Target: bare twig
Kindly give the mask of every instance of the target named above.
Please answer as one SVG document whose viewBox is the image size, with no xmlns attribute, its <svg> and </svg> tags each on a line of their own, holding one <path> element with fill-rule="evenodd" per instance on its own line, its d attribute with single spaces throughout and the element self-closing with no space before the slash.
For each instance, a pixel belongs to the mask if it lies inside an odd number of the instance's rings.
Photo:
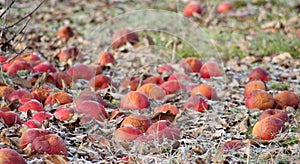
<svg viewBox="0 0 300 164">
<path fill-rule="evenodd" d="M 33 12 L 34 14 L 46 0 L 44 0 L 41 2 L 40 3 L 37 7 L 33 8 L 35 9 L 33 10 L 29 13 L 20 19 L 16 22 L 4 28 L 6 28 L 7 29 L 13 27 L 21 22 L 27 18 L 31 16 L 32 16 Z"/>
<path fill-rule="evenodd" d="M 9 42 L 13 40 L 16 36 L 22 33 L 29 23 L 31 19 L 29 18 L 25 23 L 25 25 L 19 30 L 20 31 L 16 33 L 13 35 L 14 36 L 10 38 L 7 42 Z"/>
<path fill-rule="evenodd" d="M 23 33 L 24 29 L 25 30 L 29 23 L 31 19 L 30 20 L 30 15 L 31 17 L 33 13 L 35 13 L 46 0 L 43 0 L 43 1 L 39 3 L 40 4 L 36 6 L 38 7 L 36 7 L 29 13 L 16 22 L 8 26 L 2 28 L 2 32 L 12 27 L 13 27 L 26 19 L 27 19 L 27 20 L 20 30 L 18 32 L 14 33 L 12 37 L 6 41 L 5 40 L 4 45 L 7 44 L 7 45 L 11 45 L 10 42 L 14 40 L 16 37 L 17 36 Z M 17 54 L 15 55 L 5 62 L 6 63 L 8 63 L 13 60 L 26 50 L 26 48 L 25 48 L 22 50 L 18 52 L 13 48 L 13 53 Z M 22 36 L 20 37 L 22 38 L 17 41 L 18 42 L 24 37 Z M 11 5 L 13 3 L 10 3 L 10 7 Z M 13 0 L 14 3 L 15 0 Z M 9 8 L 8 6 L 7 8 Z"/>
<path fill-rule="evenodd" d="M 15 0 L 12 0 L 10 4 L 8 6 L 3 12 L 2 14 L 1 12 L 0 18 L 4 17 L 2 16 L 5 15 L 6 12 L 9 11 L 9 10 L 15 2 Z"/>
</svg>

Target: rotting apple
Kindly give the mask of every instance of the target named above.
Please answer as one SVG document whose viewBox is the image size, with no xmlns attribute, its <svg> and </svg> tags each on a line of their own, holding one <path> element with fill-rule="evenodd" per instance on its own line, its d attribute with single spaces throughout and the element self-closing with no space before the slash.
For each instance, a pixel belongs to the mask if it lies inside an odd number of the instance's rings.
<svg viewBox="0 0 300 164">
<path fill-rule="evenodd" d="M 58 32 L 58 35 L 59 37 L 67 40 L 73 37 L 74 35 L 74 34 L 73 30 L 71 26 L 64 26 L 60 28 Z"/>
<path fill-rule="evenodd" d="M 246 84 L 244 92 L 244 96 L 245 98 L 249 97 L 250 93 L 255 90 L 266 90 L 266 87 L 264 82 L 260 80 L 253 80 L 255 81 L 251 81 Z"/>
<path fill-rule="evenodd" d="M 221 66 L 217 63 L 213 61 L 209 61 L 205 63 L 204 63 L 201 68 L 200 71 L 201 77 L 204 78 L 219 77 L 224 75 L 224 71 Z"/>
<path fill-rule="evenodd" d="M 220 13 L 226 13 L 231 10 L 233 10 L 233 6 L 231 2 L 226 1 L 219 3 L 219 5 L 217 7 L 217 12 Z"/>
<path fill-rule="evenodd" d="M 288 106 L 295 108 L 293 109 L 298 109 L 298 108 L 300 104 L 300 99 L 296 93 L 289 91 L 281 91 L 281 92 L 275 95 L 274 94 L 274 99 L 276 104 L 276 108 L 282 109 Z"/>
<path fill-rule="evenodd" d="M 272 79 L 270 77 L 269 75 L 265 69 L 259 67 L 254 69 L 248 74 L 249 81 L 258 80 L 260 80 L 266 82 Z"/>
<path fill-rule="evenodd" d="M 122 97 L 120 103 L 120 108 L 127 110 L 140 110 L 147 109 L 150 105 L 149 99 L 148 98 L 145 94 L 135 91 L 131 91 Z"/>
<path fill-rule="evenodd" d="M 150 127 L 152 123 L 150 119 L 145 116 L 142 115 L 132 114 L 128 116 L 122 121 L 121 126 L 122 127 L 129 125 L 130 125 L 138 129 L 143 132 L 147 132 L 145 131 Z"/>
<path fill-rule="evenodd" d="M 259 139 L 266 140 L 271 140 L 275 138 L 278 133 L 286 131 L 285 130 L 285 126 L 283 121 L 282 120 L 272 116 L 271 116 L 257 122 L 254 126 L 252 131 L 252 135 L 257 138 Z"/>
<path fill-rule="evenodd" d="M 21 124 L 20 118 L 19 114 L 13 111 L 5 111 L 7 112 L 0 111 L 0 118 L 2 118 L 3 119 L 5 124 L 9 127 L 10 127 L 16 124 Z"/>
<path fill-rule="evenodd" d="M 201 14 L 203 9 L 202 8 L 200 4 L 201 3 L 199 3 L 195 1 L 192 1 L 190 2 L 184 7 L 183 12 L 184 16 L 188 17 L 192 17 L 196 14 Z"/>
<path fill-rule="evenodd" d="M 143 93 L 149 98 L 150 98 L 154 99 L 159 100 L 165 97 L 165 94 L 163 89 L 155 84 L 149 83 L 147 84 L 145 84 L 141 86 L 141 87 L 137 89 L 137 91 Z"/>
<path fill-rule="evenodd" d="M 191 96 L 200 95 L 201 95 L 207 98 L 207 99 L 216 100 L 218 99 L 217 93 L 216 91 L 211 85 L 207 84 L 202 84 L 198 85 L 199 86 L 193 88 L 191 92 Z"/>
<path fill-rule="evenodd" d="M 26 112 L 30 110 L 39 111 L 37 112 L 41 111 L 44 111 L 44 106 L 43 108 L 42 102 L 41 104 L 38 100 L 34 99 L 32 99 L 28 101 L 23 104 L 24 105 L 19 106 L 18 111 L 22 112 Z"/>
<path fill-rule="evenodd" d="M 132 126 L 127 126 L 129 125 L 122 127 L 121 127 L 115 130 L 114 135 L 115 138 L 119 140 L 123 140 L 128 141 L 130 142 L 134 140 L 140 136 L 142 135 L 142 131 L 141 131 L 138 129 Z"/>
<path fill-rule="evenodd" d="M 137 34 L 133 31 L 129 29 L 123 29 L 116 31 L 113 35 L 111 41 L 111 43 L 112 49 L 116 49 L 126 44 L 127 43 L 134 44 L 138 42 L 139 42 L 139 38 Z"/>
<path fill-rule="evenodd" d="M 260 115 L 259 120 L 261 120 L 271 116 L 278 118 L 285 122 L 288 122 L 289 120 L 288 114 L 285 112 L 281 110 L 273 109 L 270 109 L 266 110 Z"/>
<path fill-rule="evenodd" d="M 186 58 L 185 58 L 181 60 L 180 61 L 180 65 L 184 68 L 186 72 L 190 72 L 199 73 L 202 66 L 202 64 L 201 60 L 197 59 L 199 58 L 193 57 L 188 57 Z"/>
<path fill-rule="evenodd" d="M 108 88 L 111 84 L 112 86 L 112 80 L 109 76 L 103 75 L 98 75 L 94 77 L 89 81 L 89 86 L 94 88 L 95 90 L 100 89 L 100 90 L 103 89 Z"/>
<path fill-rule="evenodd" d="M 24 158 L 16 151 L 12 149 L 8 148 L 4 148 L 0 149 L 0 163 L 3 164 L 26 164 L 26 162 Z"/>
<path fill-rule="evenodd" d="M 199 112 L 204 112 L 204 111 L 209 109 L 209 107 L 207 103 L 204 98 L 200 97 L 202 96 L 194 95 L 196 96 L 192 96 L 188 98 L 184 104 L 183 109 L 192 109 Z"/>
<path fill-rule="evenodd" d="M 274 107 L 275 103 L 273 96 L 266 91 L 262 90 L 255 90 L 250 93 L 249 97 L 246 98 L 245 104 L 247 108 L 257 108 L 261 110 L 270 109 L 272 109 Z"/>
</svg>

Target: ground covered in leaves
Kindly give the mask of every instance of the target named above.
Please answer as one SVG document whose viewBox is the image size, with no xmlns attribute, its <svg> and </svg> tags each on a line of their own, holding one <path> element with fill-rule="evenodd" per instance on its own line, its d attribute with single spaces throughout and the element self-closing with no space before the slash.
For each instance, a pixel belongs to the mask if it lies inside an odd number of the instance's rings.
<svg viewBox="0 0 300 164">
<path fill-rule="evenodd" d="M 79 115 L 75 115 L 70 121 L 61 122 L 54 118 L 44 122 L 43 127 L 63 138 L 67 145 L 68 152 L 66 157 L 46 154 L 28 154 L 18 147 L 22 129 L 17 125 L 8 128 L 4 123 L 0 123 L 1 132 L 0 141 L 0 147 L 9 147 L 18 151 L 30 163 L 56 162 L 89 163 L 123 162 L 150 163 L 296 163 L 300 161 L 300 151 L 299 147 L 300 133 L 300 110 L 289 107 L 284 110 L 289 114 L 290 122 L 286 123 L 287 130 L 270 141 L 262 141 L 253 137 L 251 132 L 254 125 L 262 112 L 257 109 L 249 109 L 245 107 L 244 92 L 245 85 L 248 81 L 248 73 L 257 66 L 266 69 L 272 79 L 267 84 L 268 92 L 274 95 L 283 90 L 289 90 L 295 92 L 300 96 L 300 42 L 297 36 L 297 29 L 300 23 L 299 14 L 299 3 L 292 1 L 262 1 L 258 0 L 233 2 L 234 10 L 226 14 L 219 14 L 214 11 L 218 1 L 210 2 L 203 1 L 204 12 L 200 18 L 196 19 L 182 17 L 182 10 L 186 2 L 178 1 L 122 1 L 114 0 L 105 2 L 72 0 L 68 1 L 51 0 L 46 2 L 34 13 L 23 31 L 14 36 L 25 23 L 27 19 L 10 29 L 6 34 L 7 38 L 13 37 L 11 46 L 3 48 L 1 54 L 11 58 L 19 51 L 23 54 L 35 52 L 54 65 L 59 70 L 64 71 L 78 61 L 63 63 L 58 61 L 58 55 L 61 50 L 66 47 L 76 46 L 83 55 L 83 63 L 88 65 L 95 64 L 98 60 L 99 53 L 108 50 L 114 53 L 117 63 L 102 67 L 102 74 L 109 76 L 117 86 L 124 77 L 138 77 L 143 80 L 154 75 L 167 79 L 170 74 L 161 74 L 157 72 L 158 67 L 164 64 L 169 64 L 175 68 L 175 72 L 185 72 L 178 63 L 181 58 L 189 56 L 199 57 L 203 63 L 210 60 L 216 61 L 222 65 L 226 76 L 216 78 L 204 79 L 197 73 L 188 73 L 192 81 L 184 83 L 186 86 L 204 83 L 210 84 L 216 88 L 219 100 L 207 100 L 211 108 L 202 113 L 191 110 L 182 110 L 183 105 L 191 93 L 180 91 L 167 96 L 162 100 L 151 100 L 151 106 L 148 110 L 136 111 L 122 111 L 127 114 L 132 113 L 143 114 L 155 121 L 157 117 L 153 114 L 153 110 L 162 104 L 169 103 L 176 105 L 180 110 L 180 114 L 176 115 L 173 124 L 180 129 L 180 139 L 175 141 L 167 140 L 148 143 L 119 141 L 114 138 L 113 133 L 120 125 L 123 118 L 105 120 L 104 122 L 94 121 L 83 124 L 79 124 Z M 117 29 L 130 28 L 137 32 L 140 38 L 140 42 L 134 46 L 129 45 L 117 50 L 111 50 L 110 45 L 111 36 Z M 4 20 L 0 20 L 1 25 L 14 23 L 35 8 L 40 3 L 36 1 L 17 1 L 10 10 L 9 16 Z M 108 105 L 105 109 L 109 113 L 119 107 L 121 97 L 128 92 L 128 88 L 115 87 L 98 91 Z M 1 71 L 1 83 L 19 88 L 24 87 L 30 89 L 35 86 L 27 82 L 32 75 L 22 71 L 13 78 Z M 70 88 L 62 88 L 66 92 L 75 97 L 84 89 L 88 88 L 88 80 L 74 81 Z M 235 139 L 242 140 L 244 144 L 241 149 L 227 153 L 222 152 L 222 143 Z M 64 25 L 72 26 L 76 35 L 67 42 L 57 37 L 57 31 Z M 60 106 L 45 106 L 46 111 L 52 112 Z M 10 105 L 7 101 L 3 99 L 0 105 Z M 21 120 L 26 120 L 28 115 L 21 115 Z M 42 83 L 42 85 L 54 87 L 50 84 Z M 71 102 L 67 107 L 75 107 Z M 5 2 L 0 1 L 3 8 Z M 55 91 L 61 90 L 55 87 Z"/>
</svg>

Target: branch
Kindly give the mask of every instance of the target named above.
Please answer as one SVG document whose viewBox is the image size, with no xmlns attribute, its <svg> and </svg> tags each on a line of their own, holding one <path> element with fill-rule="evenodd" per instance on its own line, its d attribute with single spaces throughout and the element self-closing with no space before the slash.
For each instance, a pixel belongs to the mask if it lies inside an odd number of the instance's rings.
<svg viewBox="0 0 300 164">
<path fill-rule="evenodd" d="M 13 40 L 14 40 L 17 35 L 21 34 L 28 25 L 31 19 L 29 18 L 25 23 L 25 25 L 19 30 L 20 31 L 16 33 L 6 42 L 9 42 Z"/>
<path fill-rule="evenodd" d="M 40 2 L 40 4 L 32 11 L 26 15 L 16 22 L 11 25 L 10 25 L 4 28 L 6 29 L 10 28 L 18 24 L 27 18 L 31 16 L 32 16 L 33 12 L 34 14 L 46 0 L 42 0 L 44 1 Z"/>
<path fill-rule="evenodd" d="M 5 14 L 12 6 L 15 2 L 15 0 L 12 0 L 12 1 L 4 11 L 5 12 L 1 13 L 0 18 L 4 17 L 3 16 L 4 14 L 5 16 Z"/>
</svg>

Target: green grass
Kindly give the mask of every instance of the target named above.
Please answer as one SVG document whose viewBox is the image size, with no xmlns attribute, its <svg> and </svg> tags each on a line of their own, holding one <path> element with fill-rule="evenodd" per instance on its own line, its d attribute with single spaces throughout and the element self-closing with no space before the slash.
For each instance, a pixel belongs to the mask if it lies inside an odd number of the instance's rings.
<svg viewBox="0 0 300 164">
<path fill-rule="evenodd" d="M 271 89 L 278 90 L 288 90 L 289 86 L 288 84 L 281 83 L 273 81 L 271 83 Z"/>
<path fill-rule="evenodd" d="M 290 38 L 287 36 L 283 34 L 279 33 L 271 34 L 263 33 L 259 33 L 259 35 L 257 35 L 257 38 L 251 42 L 251 53 L 265 56 L 266 55 L 275 54 L 279 54 L 284 52 L 288 52 L 289 53 L 294 57 L 298 57 L 299 55 L 299 50 L 297 50 L 300 44 L 299 40 L 296 37 Z"/>
</svg>

